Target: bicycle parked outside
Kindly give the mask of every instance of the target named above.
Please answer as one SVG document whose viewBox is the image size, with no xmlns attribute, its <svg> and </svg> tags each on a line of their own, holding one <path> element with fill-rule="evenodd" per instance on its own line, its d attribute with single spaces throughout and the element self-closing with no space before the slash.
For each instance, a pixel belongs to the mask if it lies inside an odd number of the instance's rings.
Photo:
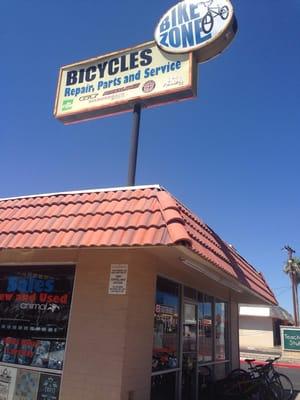
<svg viewBox="0 0 300 400">
<path fill-rule="evenodd" d="M 254 378 L 243 376 L 241 380 L 236 377 L 233 379 L 228 377 L 220 383 L 218 383 L 217 396 L 217 400 L 281 400 L 280 393 L 280 388 L 276 382 L 268 384 L 262 376 Z"/>
<path fill-rule="evenodd" d="M 258 365 L 254 366 L 255 359 L 246 359 L 245 361 L 248 365 L 248 370 L 242 369 L 235 369 L 229 374 L 228 378 L 234 381 L 241 382 L 249 381 L 254 380 L 258 378 L 262 379 L 268 387 L 272 387 L 272 390 L 276 392 L 275 398 L 279 400 L 291 400 L 294 392 L 293 385 L 289 377 L 284 374 L 280 373 L 275 369 L 274 364 L 280 357 L 275 358 L 266 360 L 266 362 Z"/>
</svg>

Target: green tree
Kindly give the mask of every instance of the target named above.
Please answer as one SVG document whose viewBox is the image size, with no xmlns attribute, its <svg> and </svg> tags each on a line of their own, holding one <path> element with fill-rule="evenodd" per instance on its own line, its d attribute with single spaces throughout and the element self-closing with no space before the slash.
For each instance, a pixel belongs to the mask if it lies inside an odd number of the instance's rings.
<svg viewBox="0 0 300 400">
<path fill-rule="evenodd" d="M 288 260 L 284 267 L 284 272 L 290 275 L 292 273 L 296 275 L 297 282 L 299 285 L 300 281 L 300 259 L 296 257 L 291 258 L 293 259 Z"/>
</svg>

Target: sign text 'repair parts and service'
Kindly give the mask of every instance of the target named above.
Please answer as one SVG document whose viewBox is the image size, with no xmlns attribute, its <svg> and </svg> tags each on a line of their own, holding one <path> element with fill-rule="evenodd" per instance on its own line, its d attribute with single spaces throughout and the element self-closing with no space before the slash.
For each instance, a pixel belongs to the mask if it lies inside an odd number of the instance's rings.
<svg viewBox="0 0 300 400">
<path fill-rule="evenodd" d="M 168 54 L 163 51 L 152 41 L 129 49 L 70 65 L 61 68 L 55 110 L 55 116 L 66 123 L 70 123 L 120 112 L 128 111 L 136 101 L 142 102 L 145 106 L 151 106 L 194 96 L 196 86 L 194 76 L 196 71 L 194 58 L 192 54 Z"/>
</svg>

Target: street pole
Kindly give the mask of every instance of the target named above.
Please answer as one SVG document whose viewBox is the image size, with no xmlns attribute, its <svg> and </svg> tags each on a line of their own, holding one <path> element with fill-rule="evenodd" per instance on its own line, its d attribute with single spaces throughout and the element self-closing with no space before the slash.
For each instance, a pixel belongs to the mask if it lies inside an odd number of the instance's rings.
<svg viewBox="0 0 300 400">
<path fill-rule="evenodd" d="M 293 301 L 294 317 L 295 325 L 299 327 L 299 309 L 298 294 L 297 279 L 296 272 L 293 267 L 293 254 L 296 252 L 289 246 L 285 246 L 284 249 L 287 250 L 288 254 L 288 263 L 290 267 L 289 270 L 290 280 L 291 278 L 292 290 Z"/>
<path fill-rule="evenodd" d="M 296 281 L 296 277 L 294 272 L 291 272 L 290 277 L 291 277 L 292 287 L 293 299 L 294 311 L 294 315 L 295 325 L 298 326 L 299 326 L 299 320 L 297 302 L 297 294 Z"/>
<path fill-rule="evenodd" d="M 133 114 L 133 122 L 131 140 L 130 154 L 129 158 L 128 179 L 128 186 L 134 186 L 135 184 L 136 167 L 137 159 L 138 148 L 139 134 L 140 123 L 141 111 L 141 104 L 138 103 L 134 105 Z"/>
<path fill-rule="evenodd" d="M 299 326 L 300 325 L 299 310 L 299 304 L 298 289 L 297 276 L 298 275 L 294 274 L 294 283 L 295 291 L 296 305 L 297 321 L 297 326 Z"/>
</svg>

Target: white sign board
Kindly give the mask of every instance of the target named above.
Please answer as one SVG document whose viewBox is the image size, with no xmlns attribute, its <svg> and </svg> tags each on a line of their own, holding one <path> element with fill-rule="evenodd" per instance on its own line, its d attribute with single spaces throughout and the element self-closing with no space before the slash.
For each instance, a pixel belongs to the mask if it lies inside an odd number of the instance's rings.
<svg viewBox="0 0 300 400">
<path fill-rule="evenodd" d="M 124 264 L 112 264 L 111 267 L 109 286 L 109 294 L 120 295 L 125 295 L 127 291 L 127 283 L 128 269 L 128 265 Z"/>
<path fill-rule="evenodd" d="M 109 54 L 62 67 L 60 71 L 54 113 L 56 118 L 67 124 L 133 110 L 134 103 L 140 103 L 144 106 L 152 106 L 188 98 L 195 97 L 197 88 L 197 65 L 192 54 L 168 54 L 164 52 L 152 41 L 132 48 Z"/>
</svg>

